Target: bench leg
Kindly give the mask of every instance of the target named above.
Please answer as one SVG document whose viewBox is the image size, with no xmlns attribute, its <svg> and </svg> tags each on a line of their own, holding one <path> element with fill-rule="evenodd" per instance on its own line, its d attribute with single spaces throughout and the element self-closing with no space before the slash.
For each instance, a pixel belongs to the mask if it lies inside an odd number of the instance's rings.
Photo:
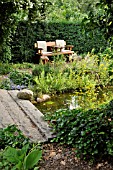
<svg viewBox="0 0 113 170">
<path fill-rule="evenodd" d="M 49 58 L 46 56 L 41 56 L 42 63 L 45 64 L 49 61 Z"/>
</svg>

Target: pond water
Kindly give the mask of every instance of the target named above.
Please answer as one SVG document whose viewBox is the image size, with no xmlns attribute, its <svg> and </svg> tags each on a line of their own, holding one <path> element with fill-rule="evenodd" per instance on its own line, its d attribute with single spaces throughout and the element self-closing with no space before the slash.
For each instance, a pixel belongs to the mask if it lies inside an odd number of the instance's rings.
<svg viewBox="0 0 113 170">
<path fill-rule="evenodd" d="M 93 108 L 97 106 L 99 104 L 101 104 L 108 101 L 109 99 L 110 101 L 113 95 L 113 88 L 107 88 L 109 89 L 105 89 L 100 91 L 94 95 L 90 95 L 86 93 L 80 93 L 76 92 L 72 94 L 72 93 L 61 94 L 52 96 L 51 99 L 45 102 L 35 104 L 35 105 L 38 109 L 39 110 L 44 114 L 48 113 L 46 112 L 52 112 L 50 113 L 57 111 L 55 110 L 69 108 L 70 110 L 72 109 L 81 108 L 79 107 L 86 108 Z"/>
</svg>

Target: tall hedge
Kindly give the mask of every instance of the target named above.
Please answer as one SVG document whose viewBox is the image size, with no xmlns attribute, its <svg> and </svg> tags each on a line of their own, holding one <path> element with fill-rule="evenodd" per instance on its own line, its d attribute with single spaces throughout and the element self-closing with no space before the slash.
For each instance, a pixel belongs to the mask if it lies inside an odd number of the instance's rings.
<svg viewBox="0 0 113 170">
<path fill-rule="evenodd" d="M 12 61 L 15 62 L 32 62 L 33 60 L 34 54 L 35 56 L 34 44 L 37 40 L 54 41 L 57 39 L 63 39 L 65 40 L 67 44 L 71 44 L 74 45 L 74 51 L 79 53 L 85 53 L 90 52 L 94 47 L 96 52 L 97 52 L 101 49 L 106 47 L 104 46 L 107 46 L 107 43 L 104 37 L 102 32 L 98 29 L 92 30 L 89 32 L 84 32 L 86 31 L 82 28 L 81 24 L 79 24 L 71 22 L 59 22 L 61 23 L 55 22 L 48 22 L 50 23 L 45 22 L 29 23 L 26 21 L 19 23 L 19 24 L 15 34 L 13 38 L 13 41 L 11 45 L 13 57 L 12 55 Z"/>
</svg>

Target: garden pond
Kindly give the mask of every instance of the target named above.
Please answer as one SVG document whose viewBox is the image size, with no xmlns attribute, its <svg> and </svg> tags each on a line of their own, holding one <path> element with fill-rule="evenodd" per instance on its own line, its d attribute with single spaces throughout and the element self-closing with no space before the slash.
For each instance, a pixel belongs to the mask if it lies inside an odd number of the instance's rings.
<svg viewBox="0 0 113 170">
<path fill-rule="evenodd" d="M 40 103 L 35 104 L 35 105 L 38 109 L 39 110 L 44 114 L 48 113 L 46 112 L 50 112 L 52 113 L 56 111 L 56 110 L 69 108 L 70 110 L 82 107 L 83 108 L 92 108 L 96 107 L 100 104 L 106 103 L 107 102 L 113 98 L 113 87 L 109 87 L 111 88 L 106 88 L 98 91 L 97 93 L 93 94 L 86 93 L 82 92 L 68 93 L 60 94 L 52 96 L 48 101 Z"/>
</svg>

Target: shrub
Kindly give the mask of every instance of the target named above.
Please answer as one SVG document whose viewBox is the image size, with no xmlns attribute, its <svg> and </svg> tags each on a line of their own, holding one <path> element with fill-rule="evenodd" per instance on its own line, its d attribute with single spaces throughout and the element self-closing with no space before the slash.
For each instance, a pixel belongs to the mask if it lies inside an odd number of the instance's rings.
<svg viewBox="0 0 113 170">
<path fill-rule="evenodd" d="M 34 76 L 38 76 L 38 77 L 42 75 L 40 74 L 44 71 L 45 76 L 47 76 L 48 73 L 52 73 L 51 74 L 56 71 L 55 70 L 53 67 L 51 67 L 50 63 L 47 63 L 44 65 L 40 63 L 39 65 L 35 66 L 35 67 L 32 72 L 33 77 Z"/>
<path fill-rule="evenodd" d="M 9 78 L 11 79 L 14 84 L 19 85 L 23 85 L 28 86 L 32 81 L 32 75 L 23 71 L 24 72 L 16 70 L 15 70 L 11 72 L 10 73 Z"/>
<path fill-rule="evenodd" d="M 0 88 L 3 89 L 10 90 L 11 88 L 11 82 L 9 78 L 6 78 L 0 81 Z"/>
<path fill-rule="evenodd" d="M 6 63 L 5 64 L 1 63 L 0 64 L 0 75 L 8 74 L 11 70 L 12 70 L 11 65 L 10 65 Z"/>
<path fill-rule="evenodd" d="M 10 125 L 5 128 L 1 128 L 0 131 L 0 149 L 3 149 L 7 146 L 15 147 L 20 148 L 22 147 L 29 142 L 29 139 L 25 137 L 19 129 L 14 125 Z"/>
<path fill-rule="evenodd" d="M 78 157 L 82 157 L 88 159 L 101 158 L 106 155 L 111 155 L 113 156 L 113 109 L 113 100 L 109 103 L 101 106 L 95 109 L 84 110 L 80 109 L 71 110 L 67 109 L 63 110 L 61 109 L 55 112 L 54 114 L 46 116 L 46 120 L 50 120 L 52 128 L 56 134 L 56 139 L 55 137 L 54 141 L 64 143 L 71 145 L 76 148 L 76 152 Z"/>
<path fill-rule="evenodd" d="M 17 63 L 12 65 L 13 68 L 16 69 L 27 69 L 35 67 L 34 66 L 34 64 L 25 62 L 21 63 Z"/>
</svg>

